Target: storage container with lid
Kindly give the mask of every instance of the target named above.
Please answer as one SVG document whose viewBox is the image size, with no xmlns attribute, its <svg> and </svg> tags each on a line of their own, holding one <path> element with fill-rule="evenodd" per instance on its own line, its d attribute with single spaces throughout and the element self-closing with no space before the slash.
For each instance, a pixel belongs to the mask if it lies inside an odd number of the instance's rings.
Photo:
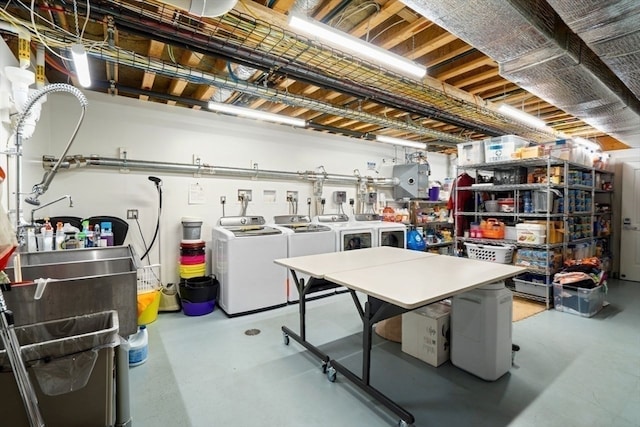
<svg viewBox="0 0 640 427">
<path fill-rule="evenodd" d="M 545 224 L 527 222 L 523 223 L 516 224 L 516 236 L 518 243 L 535 244 L 544 244 L 546 241 L 546 230 L 547 228 Z"/>
</svg>

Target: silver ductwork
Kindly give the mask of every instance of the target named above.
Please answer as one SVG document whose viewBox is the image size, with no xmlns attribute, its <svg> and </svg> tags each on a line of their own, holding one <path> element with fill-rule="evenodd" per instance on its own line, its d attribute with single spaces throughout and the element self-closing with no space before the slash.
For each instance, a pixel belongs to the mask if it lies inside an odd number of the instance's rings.
<svg viewBox="0 0 640 427">
<path fill-rule="evenodd" d="M 640 146 L 640 102 L 634 94 L 577 35 L 572 32 L 549 4 L 563 4 L 568 10 L 578 5 L 572 12 L 581 24 L 587 10 L 597 10 L 592 1 L 580 0 L 549 0 L 549 2 L 524 0 L 402 0 L 406 5 L 478 49 L 499 63 L 500 75 L 544 100 L 577 117 L 596 128 L 628 144 Z M 591 19 L 588 24 L 596 34 L 601 29 L 593 24 L 599 19 L 606 25 L 615 19 L 600 12 L 591 12 L 600 17 Z M 636 13 L 635 28 L 636 32 L 628 37 L 635 37 L 635 44 L 629 43 L 629 56 L 635 48 L 635 56 L 640 55 L 637 50 L 639 34 Z M 637 70 L 638 60 L 633 65 L 621 58 L 619 69 L 626 65 Z M 619 13 L 616 18 L 626 23 L 627 19 Z M 616 2 L 637 5 L 637 1 Z M 601 0 L 597 3 L 612 3 Z M 638 85 L 638 74 L 634 78 Z"/>
<path fill-rule="evenodd" d="M 636 96 L 640 99 L 640 1 L 633 0 L 546 0 L 554 9 L 571 30 L 579 36 L 590 48 L 626 85 Z"/>
</svg>

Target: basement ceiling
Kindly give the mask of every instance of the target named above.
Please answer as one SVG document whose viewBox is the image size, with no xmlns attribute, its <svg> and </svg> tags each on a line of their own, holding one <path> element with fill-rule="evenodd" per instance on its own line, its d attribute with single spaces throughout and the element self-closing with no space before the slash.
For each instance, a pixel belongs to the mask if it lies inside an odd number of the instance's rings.
<svg viewBox="0 0 640 427">
<path fill-rule="evenodd" d="M 17 57 L 19 42 L 14 30 L 17 26 L 31 34 L 33 52 L 42 41 L 47 45 L 45 73 L 47 81 L 77 84 L 68 48 L 81 37 L 90 57 L 92 83 L 91 90 L 184 108 L 205 109 L 209 99 L 307 120 L 310 129 L 368 139 L 378 134 L 428 143 L 429 151 L 454 152 L 456 142 L 514 133 L 536 142 L 546 142 L 563 135 L 584 137 L 600 144 L 604 151 L 640 146 L 639 66 L 633 55 L 608 58 L 602 43 L 602 31 L 582 42 L 585 26 L 563 0 L 537 1 L 499 0 L 513 9 L 490 11 L 496 1 L 448 0 L 441 1 L 299 0 L 238 1 L 230 12 L 214 18 L 201 18 L 166 2 L 123 0 L 96 0 L 86 1 L 34 0 L 33 17 L 29 5 L 19 0 L 8 0 L 0 15 L 3 37 Z M 539 31 L 534 34 L 556 33 L 541 41 L 541 48 L 552 49 L 571 39 L 581 52 L 567 56 L 579 64 L 575 75 L 590 79 L 597 89 L 607 89 L 616 102 L 598 103 L 602 92 L 590 92 L 591 87 L 578 87 L 573 90 L 591 98 L 588 107 L 565 101 L 573 95 L 564 83 L 571 81 L 573 68 L 559 69 L 556 86 L 536 82 L 537 73 L 524 73 L 545 60 L 524 63 L 522 58 L 506 58 L 478 35 L 484 22 L 473 22 L 480 8 L 493 16 L 516 16 L 525 25 L 551 22 L 552 31 Z M 428 67 L 426 78 L 419 80 L 409 78 L 295 32 L 287 25 L 287 16 L 295 11 Z M 544 120 L 550 129 L 542 130 L 523 125 L 499 113 L 497 107 L 504 102 Z M 612 27 L 625 14 L 640 18 L 638 2 L 590 17 Z M 591 62 L 588 69 L 580 60 L 586 51 Z M 512 42 L 505 34 L 495 34 L 493 39 Z M 189 0 L 170 0 L 187 6 Z M 460 17 L 465 15 L 468 22 L 461 25 Z M 570 20 L 566 25 L 558 13 Z"/>
</svg>

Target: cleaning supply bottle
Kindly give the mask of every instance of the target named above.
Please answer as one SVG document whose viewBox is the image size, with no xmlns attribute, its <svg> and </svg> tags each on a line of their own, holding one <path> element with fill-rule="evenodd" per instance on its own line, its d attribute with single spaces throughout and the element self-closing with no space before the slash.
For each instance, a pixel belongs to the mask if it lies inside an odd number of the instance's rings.
<svg viewBox="0 0 640 427">
<path fill-rule="evenodd" d="M 50 223 L 48 218 L 46 218 L 44 227 L 42 228 L 43 238 L 43 245 L 44 251 L 49 251 L 53 250 L 53 243 L 54 245 L 53 236 L 53 229 Z"/>
<path fill-rule="evenodd" d="M 101 222 L 101 232 L 102 246 L 113 246 L 114 244 L 114 237 L 112 231 L 112 223 L 110 222 Z"/>
<path fill-rule="evenodd" d="M 96 247 L 102 246 L 100 245 L 101 239 L 101 231 L 99 223 L 94 225 L 93 238 L 93 246 Z"/>
<path fill-rule="evenodd" d="M 148 333 L 145 325 L 141 326 L 136 334 L 130 336 L 128 341 L 130 346 L 129 351 L 129 366 L 132 367 L 137 366 L 143 364 L 147 360 L 148 356 Z"/>
<path fill-rule="evenodd" d="M 56 228 L 55 241 L 55 250 L 60 250 L 64 249 L 63 244 L 65 240 L 65 235 L 63 229 L 63 223 L 61 222 L 57 222 Z"/>
<path fill-rule="evenodd" d="M 93 246 L 93 231 L 91 230 L 90 229 L 88 220 L 84 220 L 83 222 L 82 220 L 82 233 L 84 234 L 85 240 L 85 244 L 84 246 L 88 248 Z"/>
</svg>

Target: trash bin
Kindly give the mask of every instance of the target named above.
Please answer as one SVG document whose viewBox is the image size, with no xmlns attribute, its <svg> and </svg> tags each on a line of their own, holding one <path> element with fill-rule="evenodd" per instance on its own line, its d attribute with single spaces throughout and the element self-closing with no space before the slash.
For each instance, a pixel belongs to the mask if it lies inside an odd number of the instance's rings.
<svg viewBox="0 0 640 427">
<path fill-rule="evenodd" d="M 39 408 L 47 427 L 64 426 L 101 427 L 113 425 L 115 421 L 114 380 L 114 347 L 120 344 L 118 316 L 116 310 L 97 313 L 15 327 L 22 357 L 37 395 Z M 3 405 L 14 410 L 2 412 L 2 425 L 19 427 L 30 427 L 5 349 L 0 340 L 0 394 L 3 398 Z"/>
</svg>

